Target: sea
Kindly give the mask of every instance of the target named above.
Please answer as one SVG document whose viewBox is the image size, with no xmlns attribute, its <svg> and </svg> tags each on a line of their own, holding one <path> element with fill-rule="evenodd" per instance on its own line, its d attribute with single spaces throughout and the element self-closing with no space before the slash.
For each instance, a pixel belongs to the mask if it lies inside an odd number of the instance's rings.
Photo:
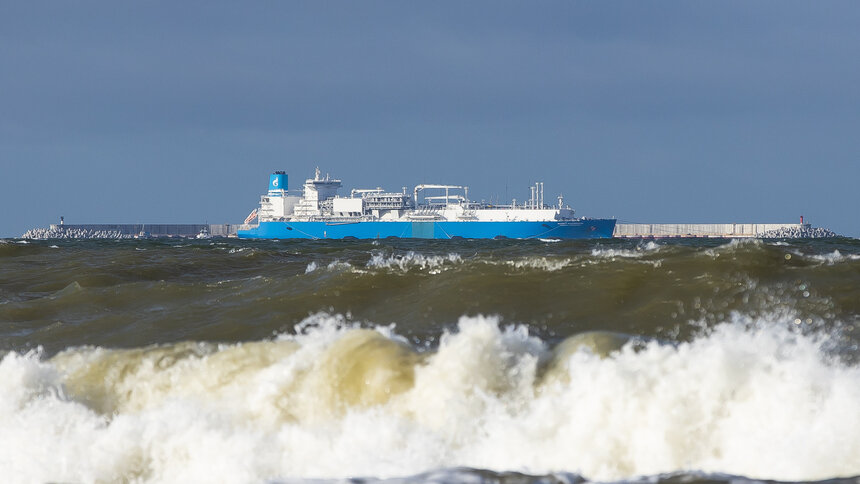
<svg viewBox="0 0 860 484">
<path fill-rule="evenodd" d="M 769 481 L 860 483 L 860 239 L 457 240 L 261 241 L 214 239 L 0 240 L 0 482 L 190 483 L 397 482 L 542 483 L 621 482 L 662 483 L 747 483 Z"/>
</svg>

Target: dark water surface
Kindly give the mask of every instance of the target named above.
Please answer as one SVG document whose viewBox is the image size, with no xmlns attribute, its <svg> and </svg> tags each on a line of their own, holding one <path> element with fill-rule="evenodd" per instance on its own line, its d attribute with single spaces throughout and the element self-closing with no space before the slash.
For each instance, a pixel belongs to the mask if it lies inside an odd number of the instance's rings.
<svg viewBox="0 0 860 484">
<path fill-rule="evenodd" d="M 622 480 L 652 476 L 664 482 L 734 479 L 818 480 L 860 475 L 860 240 L 839 238 L 819 240 L 495 241 L 380 240 L 376 241 L 102 240 L 0 241 L 0 356 L 0 457 L 0 466 L 13 481 L 154 482 L 200 481 L 215 475 L 227 482 L 356 477 L 367 479 L 412 476 L 438 481 Z"/>
</svg>

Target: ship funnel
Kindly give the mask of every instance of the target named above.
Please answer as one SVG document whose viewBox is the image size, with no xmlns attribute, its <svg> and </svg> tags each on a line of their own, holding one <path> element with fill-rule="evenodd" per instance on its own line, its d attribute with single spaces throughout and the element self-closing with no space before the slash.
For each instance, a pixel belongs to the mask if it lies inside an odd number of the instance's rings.
<svg viewBox="0 0 860 484">
<path fill-rule="evenodd" d="M 282 171 L 277 171 L 269 176 L 270 178 L 268 190 L 273 191 L 288 190 L 288 176 Z"/>
</svg>

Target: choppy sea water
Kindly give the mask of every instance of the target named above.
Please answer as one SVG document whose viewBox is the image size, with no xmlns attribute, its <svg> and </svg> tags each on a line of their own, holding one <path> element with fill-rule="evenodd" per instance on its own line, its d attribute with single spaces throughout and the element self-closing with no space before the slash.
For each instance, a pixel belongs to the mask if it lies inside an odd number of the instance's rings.
<svg viewBox="0 0 860 484">
<path fill-rule="evenodd" d="M 5 482 L 284 482 L 349 479 L 353 482 L 579 482 L 583 480 L 659 482 L 743 482 L 752 480 L 860 482 L 860 415 L 860 240 L 839 238 L 826 240 L 498 241 L 240 241 L 236 240 L 0 241 L 0 472 Z"/>
</svg>

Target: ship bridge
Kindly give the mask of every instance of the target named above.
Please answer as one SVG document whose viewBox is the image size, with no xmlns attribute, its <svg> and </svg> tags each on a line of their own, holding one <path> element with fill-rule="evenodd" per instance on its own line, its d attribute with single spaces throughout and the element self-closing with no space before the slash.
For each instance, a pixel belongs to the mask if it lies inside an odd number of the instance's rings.
<svg viewBox="0 0 860 484">
<path fill-rule="evenodd" d="M 307 179 L 303 186 L 303 196 L 295 206 L 294 214 L 298 217 L 311 217 L 320 215 L 321 203 L 329 199 L 336 197 L 338 189 L 342 187 L 341 179 L 333 179 L 327 174 L 323 178 L 318 166 L 315 171 L 315 175 L 313 179 Z"/>
</svg>

